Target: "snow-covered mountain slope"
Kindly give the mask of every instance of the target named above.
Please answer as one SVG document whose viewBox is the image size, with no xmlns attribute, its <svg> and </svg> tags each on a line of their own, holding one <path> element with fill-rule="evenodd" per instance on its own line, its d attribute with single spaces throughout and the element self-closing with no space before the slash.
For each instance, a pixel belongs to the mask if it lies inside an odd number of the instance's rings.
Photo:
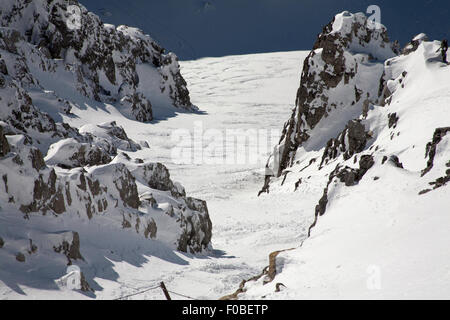
<svg viewBox="0 0 450 320">
<path fill-rule="evenodd" d="M 280 176 L 283 170 L 292 165 L 296 157 L 299 147 L 307 151 L 320 149 L 330 138 L 335 136 L 342 131 L 349 121 L 359 116 L 363 108 L 367 109 L 372 104 L 377 103 L 382 90 L 380 82 L 384 71 L 383 64 L 384 60 L 394 56 L 399 49 L 391 44 L 384 26 L 368 25 L 369 21 L 365 15 L 361 13 L 353 15 L 347 11 L 338 15 L 327 25 L 319 36 L 310 54 L 304 62 L 300 86 L 297 93 L 296 106 L 289 121 L 285 125 L 280 143 L 268 164 L 268 176 L 263 191 L 268 191 L 270 176 Z"/>
<path fill-rule="evenodd" d="M 58 289 L 55 280 L 65 275 L 67 265 L 78 264 L 84 277 L 82 290 L 90 294 L 103 288 L 93 279 L 101 276 L 116 278 L 108 259 L 137 260 L 145 251 L 170 256 L 176 250 L 195 254 L 211 250 L 211 223 L 206 202 L 186 196 L 185 188 L 171 179 L 168 169 L 161 163 L 146 161 L 129 154 L 150 147 L 146 141 L 136 142 L 129 138 L 125 130 L 115 122 L 94 117 L 96 110 L 107 110 L 119 119 L 126 119 L 132 125 L 153 126 L 148 122 L 152 117 L 151 100 L 158 104 L 160 110 L 193 109 L 174 54 L 165 54 L 155 42 L 136 29 L 106 25 L 74 0 L 69 8 L 66 1 L 3 1 L 0 13 L 0 214 L 0 281 L 17 293 L 23 293 L 19 286 Z M 74 10 L 79 11 L 82 24 L 77 28 L 69 28 L 67 17 Z M 74 120 L 87 120 L 77 126 Z"/>
<path fill-rule="evenodd" d="M 368 62 L 368 54 L 375 55 L 379 49 L 387 50 L 389 42 L 377 42 L 375 33 L 367 36 L 359 29 L 361 16 L 344 13 L 338 15 L 319 37 L 314 49 L 305 61 L 296 107 L 292 117 L 285 126 L 284 135 L 275 155 L 288 146 L 289 150 L 274 177 L 267 177 L 264 190 L 271 193 L 300 192 L 311 185 L 321 185 L 324 191 L 318 194 L 316 204 L 311 206 L 299 205 L 313 216 L 307 239 L 293 248 L 282 248 L 270 255 L 270 266 L 256 280 L 245 283 L 237 293 L 244 293 L 238 298 L 255 299 L 374 298 L 400 299 L 405 298 L 448 298 L 450 294 L 449 204 L 450 160 L 450 84 L 450 67 L 442 62 L 439 50 L 440 41 L 426 41 L 424 36 L 417 37 L 414 48 L 409 45 L 404 54 L 387 59 L 376 72 L 367 68 L 380 62 Z M 328 75 L 319 72 L 323 66 L 319 61 L 326 61 L 326 69 L 340 67 L 340 59 L 327 61 L 326 49 L 335 44 L 343 51 L 346 62 L 356 55 L 361 58 L 352 66 L 356 69 L 357 85 L 367 86 L 358 94 L 371 100 L 366 104 L 358 105 L 349 90 L 355 88 L 351 77 L 326 86 Z M 374 46 L 364 53 L 352 46 L 340 45 L 347 35 L 342 30 L 346 20 L 357 35 L 361 35 Z M 321 112 L 316 99 L 326 100 L 327 106 L 337 105 L 336 110 Z M 315 66 L 321 76 L 311 78 L 311 66 Z M 348 100 L 341 105 L 343 97 Z"/>
<path fill-rule="evenodd" d="M 81 0 L 82 3 L 108 23 L 137 26 L 175 52 L 184 60 L 210 56 L 218 56 L 294 50 L 309 50 L 313 44 L 317 33 L 336 13 L 346 10 L 352 12 L 365 12 L 370 5 L 378 5 L 381 10 L 381 22 L 390 27 L 392 40 L 398 40 L 403 44 L 409 41 L 416 33 L 425 32 L 434 39 L 450 38 L 449 8 L 447 0 L 434 0 L 430 1 L 416 0 L 398 0 L 394 1 L 384 0 L 373 1 L 369 0 L 307 0 L 303 1 L 295 0 L 134 0 L 127 1 L 117 0 Z"/>
<path fill-rule="evenodd" d="M 64 111 L 69 112 L 71 106 L 82 106 L 84 101 L 80 96 L 100 102 L 113 104 L 126 115 L 143 122 L 153 120 L 152 105 L 169 108 L 174 106 L 186 110 L 197 109 L 191 104 L 185 82 L 180 73 L 177 58 L 173 53 L 168 53 L 152 39 L 135 28 L 124 26 L 117 27 L 102 22 L 99 17 L 89 12 L 74 0 L 70 6 L 67 1 L 41 1 L 8 0 L 2 2 L 0 20 L 4 45 L 3 59 L 11 75 L 21 80 L 22 84 L 31 85 L 54 93 L 63 100 L 70 100 L 62 102 Z"/>
<path fill-rule="evenodd" d="M 80 127 L 81 133 L 94 131 L 89 123 L 95 123 L 116 121 L 117 125 L 125 128 L 129 138 L 134 141 L 147 140 L 151 149 L 143 148 L 135 152 L 125 151 L 133 158 L 139 158 L 147 162 L 162 162 L 170 169 L 171 179 L 182 182 L 191 196 L 206 200 L 213 227 L 212 252 L 195 255 L 168 250 L 167 246 L 155 240 L 150 247 L 146 238 L 136 237 L 132 229 L 118 230 L 111 224 L 103 229 L 92 220 L 80 227 L 79 220 L 75 217 L 74 222 L 81 239 L 80 252 L 89 263 L 96 266 L 95 270 L 81 267 L 89 282 L 96 290 L 96 299 L 113 299 L 138 292 L 163 280 L 169 290 L 197 298 L 216 299 L 234 290 L 242 280 L 256 274 L 266 266 L 266 253 L 280 248 L 293 246 L 305 237 L 311 218 L 310 212 L 284 205 L 297 200 L 299 194 L 271 195 L 263 199 L 256 197 L 264 175 L 264 167 L 270 147 L 258 149 L 259 162 L 230 165 L 218 164 L 177 164 L 171 154 L 171 148 L 177 144 L 169 138 L 175 129 L 184 128 L 192 132 L 198 122 L 203 123 L 205 130 L 214 128 L 224 132 L 229 129 L 238 130 L 246 129 L 273 130 L 279 136 L 279 129 L 290 113 L 297 86 L 301 63 L 309 52 L 288 52 L 205 59 L 181 62 L 182 71 L 187 80 L 193 103 L 205 110 L 205 114 L 185 113 L 149 125 L 124 118 L 114 107 L 92 110 L 72 109 L 75 117 L 61 116 L 74 127 Z M 58 289 L 52 282 L 38 281 L 16 281 L 14 275 L 8 274 L 0 279 L 0 297 L 8 299 L 23 299 L 42 298 L 47 299 L 86 298 L 76 292 Z M 128 299 L 165 299 L 159 289 L 131 297 Z M 312 205 L 317 199 L 310 194 L 305 194 L 303 199 Z M 65 270 L 57 265 L 54 269 L 60 277 Z M 65 219 L 65 229 L 70 230 L 73 226 Z M 23 220 L 19 215 L 7 225 Z M 49 220 L 55 223 L 54 228 L 58 231 L 58 220 Z M 99 127 L 97 135 L 103 135 L 105 131 Z M 47 279 L 53 279 L 52 271 L 48 271 Z M 186 299 L 173 294 L 172 299 Z M 274 107 L 280 116 L 273 117 Z M 48 219 L 43 219 L 41 224 L 48 225 Z M 247 151 L 252 146 L 246 145 Z"/>
<path fill-rule="evenodd" d="M 337 126 L 324 126 L 324 142 L 314 150 L 297 152 L 288 174 L 271 180 L 270 193 L 256 197 L 265 175 L 264 165 L 270 153 L 267 148 L 255 148 L 255 140 L 245 140 L 245 150 L 260 160 L 254 163 L 178 163 L 172 153 L 178 142 L 170 138 L 180 128 L 188 136 L 200 127 L 222 134 L 231 129 L 274 130 L 278 139 L 283 123 L 291 114 L 303 62 L 309 52 L 292 52 L 210 58 L 180 63 L 195 105 L 201 106 L 203 113 L 182 112 L 175 117 L 166 117 L 174 110 L 152 108 L 156 119 L 150 124 L 136 121 L 113 103 L 94 101 L 83 96 L 70 96 L 69 102 L 78 101 L 67 114 L 64 100 L 57 100 L 62 91 L 49 92 L 20 82 L 16 77 L 27 79 L 31 72 L 11 73 L 7 64 L 0 63 L 1 102 L 0 163 L 1 172 L 0 187 L 0 299 L 44 299 L 87 298 L 87 294 L 63 289 L 67 263 L 80 266 L 84 276 L 84 290 L 94 289 L 97 299 L 118 298 L 150 288 L 163 281 L 172 292 L 195 298 L 216 299 L 234 291 L 242 281 L 260 273 L 267 264 L 267 253 L 311 244 L 308 261 L 304 260 L 301 249 L 271 255 L 271 265 L 259 282 L 247 283 L 240 298 L 299 298 L 307 291 L 303 284 L 314 289 L 308 297 L 330 298 L 343 297 L 400 297 L 401 285 L 412 289 L 407 297 L 415 297 L 420 288 L 422 297 L 447 297 L 448 243 L 446 213 L 448 164 L 446 125 L 449 116 L 441 111 L 448 105 L 447 68 L 438 62 L 435 43 L 418 40 L 409 55 L 395 58 L 385 65 L 380 61 L 368 61 L 368 52 L 349 52 L 342 46 L 343 56 L 358 65 L 365 56 L 366 65 L 347 80 L 350 87 L 341 86 L 350 99 L 340 98 L 343 103 L 356 99 L 355 83 L 367 81 L 360 89 L 379 96 L 385 107 L 369 104 L 366 116 L 349 123 L 350 116 Z M 158 288 L 129 298 L 134 299 L 164 299 Z M 92 203 L 92 219 L 75 211 L 79 202 Z M 25 204 L 24 210 L 42 209 L 47 214 L 22 212 L 9 196 Z M 175 180 L 182 182 L 192 196 L 206 200 L 208 204 L 188 198 Z M 309 229 L 315 218 L 316 205 L 319 213 L 326 208 L 307 240 Z M 193 236 L 187 252 L 183 252 L 183 232 Z M 306 280 L 297 275 L 309 260 Z M 210 238 L 209 215 L 214 223 L 214 237 Z M 49 188 L 31 188 L 42 180 Z M 275 280 L 265 286 L 260 283 L 275 276 Z M 205 250 L 208 239 L 215 250 Z M 157 227 L 156 240 L 150 240 L 155 231 L 153 221 Z M 204 252 L 192 254 L 200 244 Z M 63 214 L 55 214 L 63 206 L 67 209 Z M 277 295 L 273 293 L 277 286 L 282 291 Z M 441 212 L 431 216 L 430 209 Z M 435 125 L 444 128 L 435 132 Z"/>
</svg>

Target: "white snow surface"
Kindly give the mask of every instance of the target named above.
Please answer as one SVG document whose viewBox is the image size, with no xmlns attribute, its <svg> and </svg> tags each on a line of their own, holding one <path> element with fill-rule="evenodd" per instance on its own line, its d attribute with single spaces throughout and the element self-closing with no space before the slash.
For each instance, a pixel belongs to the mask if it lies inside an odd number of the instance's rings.
<svg viewBox="0 0 450 320">
<path fill-rule="evenodd" d="M 264 277 L 255 282 L 249 282 L 246 287 L 247 291 L 239 298 L 248 299 L 382 299 L 448 299 L 450 295 L 450 235 L 449 186 L 444 186 L 420 196 L 422 190 L 431 189 L 429 183 L 449 173 L 450 161 L 449 136 L 444 136 L 438 145 L 433 169 L 422 177 L 423 170 L 427 167 L 426 146 L 432 139 L 435 128 L 449 127 L 450 119 L 448 111 L 450 99 L 450 68 L 442 63 L 438 55 L 439 41 L 422 43 L 415 52 L 388 60 L 385 69 L 387 77 L 392 79 L 392 102 L 384 107 L 374 105 L 362 121 L 373 136 L 363 154 L 373 155 L 375 164 L 364 176 L 357 186 L 346 187 L 336 179 L 331 182 L 328 192 L 328 202 L 325 215 L 320 217 L 309 238 L 303 242 L 300 248 L 280 253 L 276 261 L 277 276 L 270 284 L 264 285 Z M 320 153 L 309 152 L 303 154 L 300 162 L 289 169 L 290 173 L 281 188 L 279 179 L 271 185 L 271 193 L 281 192 L 302 178 L 307 181 L 299 189 L 324 180 L 316 164 L 302 171 L 312 157 L 317 157 Z M 354 167 L 353 158 L 346 161 L 340 156 L 323 169 L 329 172 L 338 164 Z M 382 155 L 397 155 L 404 168 L 397 167 L 390 162 L 382 164 Z M 396 126 L 388 128 L 388 114 L 395 112 L 399 118 Z M 281 292 L 275 292 L 275 285 L 282 282 Z M 304 208 L 303 201 L 297 201 L 297 207 Z"/>
<path fill-rule="evenodd" d="M 367 148 L 378 146 L 378 151 L 372 151 L 376 164 L 355 187 L 330 185 L 328 209 L 307 240 L 307 231 L 314 217 L 314 208 L 321 197 L 334 161 L 319 172 L 316 165 L 300 172 L 312 158 L 321 156 L 323 150 L 313 150 L 305 153 L 283 183 L 281 179 L 272 183 L 270 194 L 256 197 L 263 184 L 265 162 L 269 152 L 258 154 L 261 159 L 258 164 L 177 164 L 170 154 L 176 143 L 171 140 L 173 130 L 184 128 L 193 130 L 197 121 L 201 121 L 204 129 L 281 129 L 284 122 L 290 115 L 300 77 L 301 65 L 308 52 L 290 52 L 210 58 L 181 62 L 182 72 L 187 81 L 193 103 L 202 109 L 203 114 L 180 113 L 175 117 L 155 119 L 152 124 L 143 124 L 126 118 L 116 109 L 106 104 L 104 108 L 73 108 L 74 117 L 62 116 L 64 121 L 75 127 L 96 123 L 115 121 L 124 128 L 131 139 L 147 141 L 151 147 L 127 154 L 147 161 L 164 163 L 170 169 L 171 177 L 183 184 L 192 196 L 206 200 L 213 225 L 213 252 L 195 256 L 171 250 L 159 243 L 137 238 L 126 232 L 110 232 L 103 226 L 85 223 L 80 231 L 81 252 L 84 256 L 98 259 L 95 272 L 96 299 L 112 299 L 135 293 L 164 281 L 169 290 L 200 299 L 216 299 L 236 291 L 240 282 L 260 273 L 268 263 L 268 254 L 275 250 L 297 248 L 280 254 L 277 259 L 277 276 L 273 282 L 263 286 L 263 279 L 246 285 L 247 292 L 239 297 L 244 299 L 381 298 L 450 298 L 449 185 L 420 196 L 419 192 L 428 187 L 428 183 L 445 174 L 444 166 L 450 159 L 448 136 L 439 145 L 434 169 L 421 179 L 420 172 L 426 167 L 425 146 L 431 141 L 436 128 L 450 125 L 448 109 L 450 101 L 450 69 L 437 61 L 437 42 L 423 42 L 417 51 L 407 56 L 394 58 L 387 70 L 394 81 L 406 70 L 408 74 L 403 81 L 404 88 L 397 84 L 391 104 L 385 107 L 374 106 L 363 123 L 374 133 Z M 0 299 L 83 299 L 91 297 L 57 287 L 41 288 L 38 283 L 16 284 L 0 276 Z M 381 154 L 396 154 L 404 166 L 404 170 L 381 162 Z M 151 290 L 128 299 L 164 299 L 161 290 Z M 395 129 L 387 128 L 387 116 L 394 111 L 400 118 Z M 65 270 L 40 270 L 38 263 L 35 270 L 50 278 L 57 272 L 63 277 Z M 294 193 L 294 184 L 300 176 L 306 179 Z M 48 220 L 36 216 L 34 223 L 37 227 Z M 274 293 L 276 283 L 284 283 L 280 293 Z M 6 229 L 14 235 L 12 219 Z M 79 221 L 64 220 L 68 228 Z M 103 248 L 117 248 L 107 254 Z M 173 299 L 186 299 L 173 293 Z M 346 163 L 352 167 L 353 158 Z"/>
<path fill-rule="evenodd" d="M 286 52 L 215 58 L 207 58 L 195 61 L 181 62 L 182 74 L 186 78 L 193 102 L 200 107 L 204 114 L 180 113 L 174 118 L 161 116 L 149 124 L 140 123 L 126 118 L 113 106 L 73 108 L 71 116 L 61 115 L 64 121 L 75 127 L 100 135 L 99 129 L 89 124 L 106 123 L 113 121 L 124 128 L 130 139 L 147 141 L 150 147 L 134 152 L 126 151 L 131 157 L 153 162 L 161 162 L 169 168 L 172 179 L 181 183 L 191 196 L 206 200 L 213 225 L 213 251 L 199 255 L 181 253 L 157 241 L 151 241 L 136 236 L 129 232 L 91 222 L 81 222 L 76 219 L 55 218 L 50 226 L 41 226 L 48 220 L 38 217 L 32 219 L 33 229 L 60 230 L 58 223 L 64 223 L 66 229 L 79 231 L 82 256 L 95 266 L 96 299 L 113 299 L 136 292 L 164 281 L 169 290 L 202 299 L 217 299 L 235 290 L 241 281 L 258 273 L 267 265 L 267 254 L 275 249 L 294 246 L 304 239 L 312 214 L 285 203 L 295 203 L 299 196 L 290 192 L 272 197 L 258 198 L 257 194 L 264 177 L 264 166 L 270 150 L 261 150 L 258 163 L 251 164 L 221 165 L 178 164 L 171 156 L 172 148 L 177 143 L 170 140 L 173 130 L 182 128 L 193 129 L 196 121 L 201 121 L 205 130 L 212 128 L 223 131 L 229 129 L 273 129 L 278 135 L 283 123 L 290 114 L 298 84 L 302 63 L 308 52 Z M 43 288 L 40 282 L 15 283 L 15 278 L 0 277 L 0 299 L 78 299 L 95 298 L 73 291 L 62 289 L 56 285 Z M 38 261 L 34 272 L 39 272 L 45 280 L 63 277 L 66 270 L 42 270 Z M 160 289 L 131 297 L 128 299 L 165 299 Z M 317 201 L 315 192 L 305 193 L 303 201 L 313 204 Z M 17 230 L 18 238 L 27 239 L 31 236 Z M 14 234 L 13 220 L 8 218 L 8 228 Z M 30 244 L 24 240 L 21 246 L 25 248 Z M 186 299 L 174 294 L 173 299 Z M 273 140 L 272 145 L 279 141 Z"/>
</svg>

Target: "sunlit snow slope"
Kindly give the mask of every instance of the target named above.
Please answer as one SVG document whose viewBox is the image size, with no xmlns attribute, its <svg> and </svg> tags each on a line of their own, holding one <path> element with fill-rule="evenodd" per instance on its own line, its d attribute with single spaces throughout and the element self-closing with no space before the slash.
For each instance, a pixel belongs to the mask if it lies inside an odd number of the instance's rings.
<svg viewBox="0 0 450 320">
<path fill-rule="evenodd" d="M 193 197 L 199 196 L 207 202 L 213 226 L 212 253 L 198 256 L 176 252 L 159 244 L 136 239 L 125 231 L 114 237 L 108 236 L 108 229 L 102 231 L 94 224 L 83 229 L 81 248 L 81 253 L 94 259 L 95 253 L 103 247 L 115 247 L 114 252 L 104 254 L 109 258 L 98 260 L 94 279 L 102 289 L 95 292 L 97 299 L 112 299 L 134 293 L 163 281 L 170 290 L 198 298 L 217 299 L 233 291 L 242 280 L 260 272 L 267 264 L 267 253 L 280 248 L 295 246 L 305 237 L 313 216 L 301 206 L 287 206 L 286 203 L 296 203 L 300 197 L 304 205 L 313 206 L 322 188 L 313 186 L 295 194 L 289 192 L 263 198 L 256 197 L 265 173 L 264 166 L 270 149 L 258 151 L 258 162 L 231 165 L 219 164 L 177 164 L 171 156 L 172 148 L 178 144 L 170 138 L 175 129 L 185 128 L 191 131 L 200 122 L 205 130 L 213 128 L 223 132 L 229 129 L 272 129 L 278 134 L 283 123 L 290 114 L 298 83 L 302 62 L 308 52 L 289 52 L 212 58 L 181 62 L 181 72 L 186 79 L 193 103 L 202 110 L 204 114 L 180 113 L 173 117 L 166 118 L 161 112 L 155 112 L 155 119 L 150 125 L 126 119 L 115 107 L 72 109 L 73 116 L 63 118 L 74 127 L 80 127 L 86 124 L 115 121 L 124 128 L 131 139 L 148 141 L 150 149 L 127 153 L 131 156 L 154 162 L 161 161 L 170 169 L 171 178 L 182 183 Z M 70 291 L 60 291 L 56 286 L 37 289 L 36 284 L 20 285 L 20 289 L 12 286 L 13 281 L 5 285 L 0 283 L 0 298 L 46 298 L 86 298 L 86 296 Z M 160 289 L 134 296 L 129 299 L 165 299 Z M 174 294 L 173 299 L 185 299 Z"/>
<path fill-rule="evenodd" d="M 448 182 L 450 178 L 450 118 L 449 114 L 450 98 L 450 67 L 442 62 L 438 55 L 439 41 L 425 41 L 420 44 L 416 51 L 387 60 L 385 64 L 385 76 L 389 93 L 384 105 L 373 105 L 365 116 L 359 118 L 369 136 L 366 146 L 354 156 L 347 158 L 339 152 L 333 156 L 327 155 L 324 144 L 318 151 L 297 150 L 296 161 L 289 169 L 282 188 L 280 178 L 271 184 L 271 194 L 284 191 L 288 187 L 304 179 L 298 190 L 318 181 L 324 183 L 324 195 L 316 207 L 310 207 L 311 214 L 316 210 L 317 222 L 311 230 L 311 235 L 299 249 L 279 253 L 273 266 L 275 276 L 270 284 L 262 284 L 268 279 L 263 277 L 247 284 L 246 293 L 240 298 L 257 299 L 264 297 L 271 299 L 313 299 L 317 298 L 350 299 L 448 299 L 450 295 L 450 238 L 449 234 L 450 218 L 450 192 Z M 371 162 L 358 184 L 355 177 L 364 160 Z M 277 282 L 283 284 L 279 292 L 275 292 Z M 305 169 L 313 158 L 319 160 Z M 349 144 L 344 133 L 343 147 Z M 302 200 L 295 203 L 300 207 L 305 207 Z M 329 179 L 323 175 L 331 172 Z M 321 155 L 326 161 L 320 162 Z"/>
</svg>

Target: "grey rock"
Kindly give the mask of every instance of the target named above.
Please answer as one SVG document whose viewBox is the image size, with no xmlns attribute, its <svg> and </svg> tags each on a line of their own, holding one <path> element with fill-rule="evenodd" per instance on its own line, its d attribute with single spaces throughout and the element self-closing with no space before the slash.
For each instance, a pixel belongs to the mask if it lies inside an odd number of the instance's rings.
<svg viewBox="0 0 450 320">
<path fill-rule="evenodd" d="M 427 35 L 423 34 L 421 34 L 417 36 L 412 40 L 408 43 L 402 51 L 402 54 L 407 55 L 417 50 L 419 46 L 422 42 L 427 41 L 429 40 Z"/>
<path fill-rule="evenodd" d="M 68 265 L 72 264 L 73 260 L 84 260 L 84 259 L 81 254 L 80 249 L 80 238 L 78 233 L 76 232 L 71 232 L 72 236 L 70 241 L 65 239 L 58 246 L 54 246 L 53 248 L 55 252 L 64 254 L 67 257 L 68 261 Z"/>
<path fill-rule="evenodd" d="M 16 260 L 19 262 L 23 263 L 27 260 L 26 259 L 24 254 L 19 252 L 19 253 L 16 254 Z"/>
<path fill-rule="evenodd" d="M 368 27 L 367 23 L 360 22 L 367 18 L 361 17 L 362 20 L 354 19 L 351 33 L 345 34 L 338 32 L 330 32 L 333 30 L 334 18 L 320 33 L 312 50 L 304 62 L 300 85 L 297 94 L 295 108 L 290 118 L 284 126 L 281 139 L 283 144 L 278 167 L 278 172 L 272 172 L 276 177 L 280 176 L 285 169 L 291 166 L 297 150 L 300 146 L 310 139 L 311 132 L 321 120 L 327 117 L 331 111 L 345 106 L 339 106 L 333 101 L 329 101 L 328 91 L 336 88 L 338 84 L 348 85 L 358 72 L 358 62 L 355 67 L 347 67 L 345 56 L 351 43 L 358 43 L 362 48 L 372 41 L 377 41 L 381 47 L 389 50 L 394 57 L 396 50 L 396 46 L 390 42 L 386 30 L 382 29 L 376 31 Z M 349 124 L 348 130 L 352 139 L 348 157 L 355 152 L 360 152 L 365 146 L 366 138 L 362 127 L 355 122 Z M 371 100 L 377 101 L 378 97 L 368 97 L 368 93 L 364 92 L 352 84 L 354 91 L 353 104 L 361 102 L 362 108 L 368 109 Z M 330 141 L 328 146 L 330 155 L 325 155 L 324 159 L 332 157 L 342 145 L 342 141 Z M 319 68 L 315 65 L 314 61 L 319 53 L 324 66 Z M 267 175 L 263 191 L 268 192 L 271 175 Z M 374 55 L 368 55 L 369 60 L 379 58 Z M 382 89 L 379 89 L 379 94 L 382 95 Z M 380 82 L 380 87 L 385 83 Z"/>
<path fill-rule="evenodd" d="M 0 157 L 3 157 L 7 155 L 10 151 L 10 146 L 7 139 L 6 138 L 3 131 L 3 127 L 0 126 Z"/>
<path fill-rule="evenodd" d="M 395 167 L 403 169 L 404 168 L 402 163 L 400 161 L 398 157 L 399 156 L 393 155 L 392 154 L 389 158 L 389 162 L 395 166 Z"/>
<path fill-rule="evenodd" d="M 350 120 L 344 130 L 337 138 L 331 139 L 328 142 L 323 153 L 321 162 L 320 167 L 327 164 L 330 160 L 335 159 L 342 154 L 345 160 L 349 159 L 354 155 L 361 152 L 366 148 L 367 142 L 370 137 L 366 130 L 364 125 L 358 120 Z M 345 141 L 348 141 L 348 145 L 346 145 Z"/>
<path fill-rule="evenodd" d="M 136 209 L 139 207 L 140 203 L 139 195 L 137 189 L 134 176 L 132 175 L 126 167 L 122 165 L 116 169 L 122 172 L 121 173 L 118 178 L 114 180 L 114 184 L 119 192 L 120 197 L 124 204 L 129 207 Z"/>
<path fill-rule="evenodd" d="M 8 72 L 6 64 L 4 60 L 0 58 L 0 73 L 4 75 L 8 75 Z"/>
<path fill-rule="evenodd" d="M 388 116 L 389 120 L 388 125 L 389 128 L 393 128 L 395 129 L 397 125 L 399 118 L 396 113 L 390 113 Z"/>
<path fill-rule="evenodd" d="M 437 145 L 441 142 L 443 137 L 450 132 L 450 127 L 445 127 L 443 128 L 437 128 L 434 133 L 433 136 L 432 141 L 427 144 L 426 149 L 425 157 L 428 158 L 427 165 L 427 167 L 423 170 L 422 171 L 422 176 L 424 176 L 433 168 L 434 164 L 434 159 L 436 155 L 436 151 Z M 446 165 L 450 167 L 450 162 Z"/>
</svg>

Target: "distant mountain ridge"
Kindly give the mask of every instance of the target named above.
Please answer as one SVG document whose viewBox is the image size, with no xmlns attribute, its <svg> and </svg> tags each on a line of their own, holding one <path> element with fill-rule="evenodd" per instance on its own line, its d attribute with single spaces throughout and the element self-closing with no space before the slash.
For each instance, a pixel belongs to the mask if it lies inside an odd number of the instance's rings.
<svg viewBox="0 0 450 320">
<path fill-rule="evenodd" d="M 435 40 L 450 36 L 450 9 L 447 1 L 443 0 L 420 1 L 356 0 L 319 0 L 315 1 L 279 0 L 135 0 L 128 1 L 114 0 L 81 0 L 84 5 L 108 23 L 133 25 L 142 29 L 156 40 L 165 45 L 168 50 L 173 51 L 183 60 L 209 56 L 220 56 L 264 52 L 271 52 L 297 50 L 309 50 L 313 44 L 318 30 L 330 20 L 336 13 L 346 10 L 352 12 L 366 12 L 369 5 L 378 5 L 381 10 L 381 22 L 392 31 L 390 34 L 391 40 L 399 40 L 403 46 L 415 35 L 423 31 Z"/>
</svg>

